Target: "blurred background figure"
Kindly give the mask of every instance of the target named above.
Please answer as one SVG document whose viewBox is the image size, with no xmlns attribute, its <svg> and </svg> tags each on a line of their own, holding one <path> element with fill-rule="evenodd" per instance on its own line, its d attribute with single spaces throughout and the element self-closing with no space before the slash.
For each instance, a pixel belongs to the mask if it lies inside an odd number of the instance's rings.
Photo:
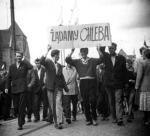
<svg viewBox="0 0 150 136">
<path fill-rule="evenodd" d="M 128 59 L 126 60 L 127 74 L 127 86 L 125 88 L 125 97 L 127 101 L 128 112 L 128 116 L 127 120 L 128 122 L 132 122 L 132 121 L 134 118 L 133 108 L 134 104 L 135 92 L 135 85 L 136 75 L 134 71 L 133 62 L 132 60 Z"/>
<path fill-rule="evenodd" d="M 105 65 L 103 63 L 97 66 L 97 88 L 98 86 L 97 90 L 98 88 L 97 92 L 98 90 L 97 95 L 98 98 L 97 103 L 97 110 L 98 114 L 102 116 L 102 121 L 104 120 L 108 120 L 107 116 L 108 117 L 110 113 L 110 112 L 108 100 L 108 96 L 105 89 L 104 82 L 104 76 L 103 78 L 105 70 Z"/>
<path fill-rule="evenodd" d="M 5 88 L 7 79 L 8 73 L 6 70 L 4 63 L 0 68 L 0 115 L 2 119 L 7 120 L 11 119 L 12 117 L 10 115 L 11 105 L 11 101 L 10 88 L 8 89 L 8 93 L 5 93 Z"/>
<path fill-rule="evenodd" d="M 140 93 L 139 106 L 139 110 L 143 112 L 144 114 L 144 125 L 149 125 L 150 123 L 150 81 L 149 83 L 150 79 L 150 49 L 146 49 L 144 52 L 144 57 L 145 59 L 139 63 L 137 71 L 137 74 L 135 87 L 136 91 L 139 91 Z"/>
</svg>

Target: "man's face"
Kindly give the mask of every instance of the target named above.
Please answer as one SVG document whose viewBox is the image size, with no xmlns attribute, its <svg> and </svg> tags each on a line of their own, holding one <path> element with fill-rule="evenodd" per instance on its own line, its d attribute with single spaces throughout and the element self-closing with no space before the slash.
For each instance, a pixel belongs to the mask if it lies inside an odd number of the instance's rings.
<svg viewBox="0 0 150 136">
<path fill-rule="evenodd" d="M 59 58 L 59 54 L 58 54 L 53 57 L 55 62 L 57 62 L 58 61 L 60 57 Z"/>
<path fill-rule="evenodd" d="M 131 63 L 126 62 L 126 68 L 128 69 L 133 65 Z"/>
<path fill-rule="evenodd" d="M 109 50 L 110 55 L 115 55 L 116 47 L 112 46 L 111 47 L 110 45 Z"/>
<path fill-rule="evenodd" d="M 40 69 L 41 67 L 41 66 L 40 62 L 37 62 L 35 63 L 37 68 Z"/>
<path fill-rule="evenodd" d="M 87 57 L 87 53 L 83 52 L 80 52 L 81 57 L 84 59 L 88 58 Z"/>
<path fill-rule="evenodd" d="M 69 64 L 66 65 L 70 68 L 71 68 L 71 65 Z"/>
<path fill-rule="evenodd" d="M 23 57 L 24 56 L 20 53 L 16 53 L 16 60 L 17 62 L 21 62 Z"/>
<path fill-rule="evenodd" d="M 141 55 L 142 56 L 144 57 L 144 53 L 146 49 L 143 49 Z"/>
</svg>

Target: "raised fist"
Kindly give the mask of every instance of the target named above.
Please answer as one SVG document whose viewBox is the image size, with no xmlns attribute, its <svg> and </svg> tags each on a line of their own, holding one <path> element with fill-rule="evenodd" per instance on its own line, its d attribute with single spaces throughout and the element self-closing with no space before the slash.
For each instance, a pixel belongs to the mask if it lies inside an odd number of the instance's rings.
<svg viewBox="0 0 150 136">
<path fill-rule="evenodd" d="M 72 54 L 75 50 L 75 48 L 72 48 L 71 50 Z"/>
<path fill-rule="evenodd" d="M 52 48 L 50 44 L 49 43 L 47 49 L 49 52 Z"/>
</svg>

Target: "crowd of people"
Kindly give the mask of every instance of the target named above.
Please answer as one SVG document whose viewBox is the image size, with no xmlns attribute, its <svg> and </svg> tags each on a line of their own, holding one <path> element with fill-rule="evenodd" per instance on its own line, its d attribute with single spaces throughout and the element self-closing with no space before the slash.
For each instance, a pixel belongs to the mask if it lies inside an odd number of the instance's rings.
<svg viewBox="0 0 150 136">
<path fill-rule="evenodd" d="M 24 59 L 23 58 L 23 53 L 19 52 L 16 52 L 16 62 L 10 66 L 8 73 L 5 69 L 0 72 L 0 112 L 4 120 L 11 118 L 18 118 L 18 130 L 22 130 L 25 123 L 25 117 L 27 117 L 27 122 L 32 122 L 32 113 L 34 117 L 34 122 L 40 121 L 41 109 L 42 104 L 42 120 L 54 125 L 56 129 L 62 129 L 64 122 L 70 124 L 78 119 L 78 110 L 81 109 L 84 115 L 86 125 L 98 126 L 98 122 L 97 120 L 98 116 L 102 116 L 102 121 L 111 119 L 113 124 L 114 122 L 119 126 L 124 125 L 124 115 L 127 115 L 127 121 L 132 122 L 134 118 L 134 110 L 138 108 L 144 113 L 143 124 L 148 126 L 150 123 L 150 86 L 149 82 L 150 78 L 150 49 L 144 47 L 140 48 L 141 58 L 134 60 L 125 57 L 116 53 L 117 45 L 116 43 L 112 43 L 112 45 L 108 47 L 108 52 L 104 51 L 106 47 L 97 47 L 97 51 L 99 55 L 99 58 L 88 58 L 88 48 L 80 48 L 80 59 L 72 59 L 72 55 L 76 49 L 72 49 L 70 54 L 65 58 L 66 66 L 64 66 L 59 63 L 60 51 L 56 49 L 52 50 L 51 46 L 49 46 L 45 55 L 35 60 L 35 64 L 34 66 Z M 51 49 L 51 60 L 47 55 Z M 9 111 L 13 108 L 13 113 Z"/>
</svg>

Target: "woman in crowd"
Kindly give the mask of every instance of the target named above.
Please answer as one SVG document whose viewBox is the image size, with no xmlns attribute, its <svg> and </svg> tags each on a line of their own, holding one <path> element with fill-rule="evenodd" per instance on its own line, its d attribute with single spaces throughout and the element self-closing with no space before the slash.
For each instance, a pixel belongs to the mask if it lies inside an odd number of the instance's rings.
<svg viewBox="0 0 150 136">
<path fill-rule="evenodd" d="M 142 111 L 143 111 L 144 115 L 144 125 L 148 125 L 150 124 L 149 120 L 150 114 L 150 82 L 149 84 L 150 78 L 150 49 L 146 49 L 144 52 L 144 56 L 145 58 L 139 65 L 137 73 L 136 82 L 135 89 L 140 91 L 140 99 L 139 110 Z"/>
</svg>

